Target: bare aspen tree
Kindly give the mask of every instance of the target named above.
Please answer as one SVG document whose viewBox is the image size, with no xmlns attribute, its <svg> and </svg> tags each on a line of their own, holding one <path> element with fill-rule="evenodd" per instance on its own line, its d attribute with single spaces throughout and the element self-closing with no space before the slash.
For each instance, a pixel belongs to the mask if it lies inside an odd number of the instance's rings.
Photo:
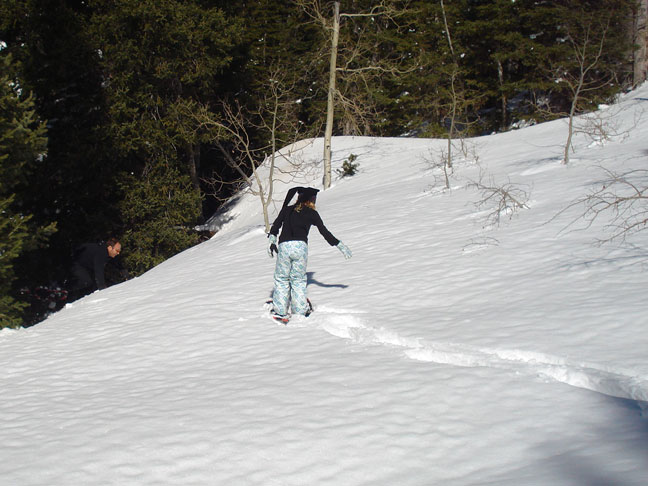
<svg viewBox="0 0 648 486">
<path fill-rule="evenodd" d="M 564 81 L 568 86 L 572 96 L 568 122 L 568 134 L 564 149 L 563 164 L 569 163 L 569 154 L 572 147 L 572 139 L 574 131 L 574 118 L 577 113 L 580 98 L 585 91 L 594 89 L 599 85 L 598 81 L 594 86 L 589 85 L 586 81 L 588 73 L 597 66 L 602 53 L 605 40 L 605 36 L 609 27 L 609 19 L 600 33 L 602 34 L 597 42 L 592 38 L 594 26 L 590 23 L 586 24 L 584 30 L 582 40 L 575 39 L 573 35 L 568 34 L 567 38 L 572 47 L 578 66 L 575 76 L 567 72 L 563 76 Z"/>
<path fill-rule="evenodd" d="M 452 167 L 452 141 L 454 134 L 457 112 L 457 92 L 455 82 L 456 84 L 459 69 L 455 54 L 451 35 L 448 24 L 445 6 L 443 0 L 440 0 L 441 9 L 443 18 L 446 36 L 452 60 L 452 70 L 450 74 L 450 92 L 451 96 L 450 107 L 450 126 L 447 132 L 447 135 L 446 170 L 450 170 Z"/>
<path fill-rule="evenodd" d="M 441 101 L 441 105 L 445 110 L 449 125 L 446 131 L 447 147 L 445 154 L 445 172 L 452 171 L 454 154 L 453 143 L 457 138 L 461 139 L 462 149 L 464 145 L 463 137 L 472 124 L 477 121 L 469 122 L 465 116 L 468 108 L 479 103 L 480 95 L 470 96 L 464 86 L 461 69 L 450 29 L 444 1 L 440 0 L 440 4 L 444 27 L 450 55 L 450 63 L 443 73 L 446 77 L 447 87 Z"/>
<path fill-rule="evenodd" d="M 558 113 L 554 112 L 553 116 L 564 116 L 567 120 L 567 135 L 563 147 L 562 164 L 568 164 L 573 150 L 573 138 L 577 130 L 577 116 L 593 111 L 596 107 L 594 100 L 601 99 L 601 93 L 605 93 L 612 86 L 619 84 L 615 66 L 608 64 L 607 53 L 618 40 L 613 40 L 613 22 L 620 11 L 609 10 L 587 11 L 581 9 L 570 13 L 568 20 L 563 23 L 562 28 L 564 32 L 563 47 L 555 51 L 563 54 L 557 58 L 549 60 L 547 75 L 556 87 L 566 93 L 569 105 L 566 112 Z M 539 112 L 547 112 L 539 108 Z"/>
<path fill-rule="evenodd" d="M 323 166 L 324 166 L 323 185 L 324 189 L 329 189 L 331 182 L 331 163 L 332 137 L 336 107 L 343 109 L 349 126 L 356 128 L 362 123 L 367 124 L 366 120 L 372 109 L 372 105 L 366 92 L 345 97 L 338 88 L 338 75 L 347 76 L 347 80 L 352 76 L 359 77 L 359 84 L 367 90 L 373 79 L 387 73 L 393 74 L 408 72 L 413 69 L 402 69 L 401 62 L 390 59 L 376 59 L 374 46 L 365 42 L 363 35 L 367 32 L 363 29 L 359 29 L 354 33 L 358 36 L 351 45 L 339 46 L 341 24 L 344 19 L 366 19 L 370 20 L 380 17 L 393 20 L 405 11 L 394 6 L 387 0 L 382 0 L 365 12 L 340 12 L 340 2 L 328 3 L 333 12 L 332 19 L 327 12 L 326 6 L 322 6 L 319 0 L 294 0 L 312 20 L 330 34 L 329 77 L 327 93 L 327 111 L 324 141 Z"/>
<path fill-rule="evenodd" d="M 632 16 L 632 25 L 629 30 L 633 46 L 633 87 L 637 87 L 646 80 L 647 76 L 648 64 L 647 56 L 648 48 L 648 0 L 638 0 Z"/>
<path fill-rule="evenodd" d="M 324 189 L 328 189 L 331 184 L 331 143 L 333 127 L 334 109 L 334 104 L 336 85 L 337 55 L 339 38 L 340 20 L 339 2 L 334 2 L 334 9 L 331 48 L 329 72 L 329 79 L 327 101 L 327 112 L 325 133 L 323 162 L 324 160 L 324 170 L 323 183 Z"/>
</svg>

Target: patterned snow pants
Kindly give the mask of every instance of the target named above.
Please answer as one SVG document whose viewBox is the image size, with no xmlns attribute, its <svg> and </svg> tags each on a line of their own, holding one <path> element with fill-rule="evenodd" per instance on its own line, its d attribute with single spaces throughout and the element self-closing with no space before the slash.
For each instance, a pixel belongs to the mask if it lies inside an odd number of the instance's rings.
<svg viewBox="0 0 648 486">
<path fill-rule="evenodd" d="M 273 308 L 278 315 L 287 315 L 289 303 L 293 314 L 304 315 L 308 309 L 307 297 L 306 293 L 307 281 L 306 271 L 308 255 L 308 245 L 302 241 L 287 241 L 279 244 L 274 277 Z"/>
</svg>

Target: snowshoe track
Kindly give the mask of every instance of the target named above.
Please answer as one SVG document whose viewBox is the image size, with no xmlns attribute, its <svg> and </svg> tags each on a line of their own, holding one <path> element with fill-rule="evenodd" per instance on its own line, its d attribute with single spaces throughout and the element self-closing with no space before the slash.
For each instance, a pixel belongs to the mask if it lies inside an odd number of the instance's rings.
<svg viewBox="0 0 648 486">
<path fill-rule="evenodd" d="M 458 343 L 428 342 L 420 338 L 411 338 L 403 337 L 391 330 L 366 324 L 361 313 L 320 307 L 312 319 L 317 327 L 334 336 L 350 340 L 359 344 L 385 345 L 403 349 L 406 357 L 417 361 L 465 367 L 486 367 L 508 371 L 529 376 L 534 376 L 615 397 L 636 401 L 642 410 L 643 415 L 648 416 L 648 377 L 634 375 L 630 372 L 584 362 L 574 362 L 558 356 L 530 351 L 515 349 L 484 348 Z"/>
</svg>

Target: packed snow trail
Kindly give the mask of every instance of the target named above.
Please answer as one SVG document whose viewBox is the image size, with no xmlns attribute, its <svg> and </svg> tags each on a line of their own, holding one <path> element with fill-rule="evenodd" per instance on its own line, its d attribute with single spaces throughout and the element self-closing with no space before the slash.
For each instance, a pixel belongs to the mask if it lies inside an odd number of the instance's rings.
<svg viewBox="0 0 648 486">
<path fill-rule="evenodd" d="M 361 317 L 366 313 L 359 311 L 352 311 L 325 306 L 320 306 L 304 325 L 312 324 L 332 335 L 361 344 L 377 344 L 400 348 L 404 348 L 404 353 L 408 358 L 419 361 L 465 367 L 484 367 L 501 369 L 529 376 L 535 376 L 615 397 L 636 401 L 644 413 L 648 413 L 648 378 L 636 375 L 630 371 L 599 366 L 593 363 L 573 362 L 561 357 L 526 350 L 482 348 L 466 344 L 454 343 L 429 342 L 420 338 L 404 338 L 397 333 L 384 327 L 375 327 L 365 322 L 369 319 Z"/>
</svg>

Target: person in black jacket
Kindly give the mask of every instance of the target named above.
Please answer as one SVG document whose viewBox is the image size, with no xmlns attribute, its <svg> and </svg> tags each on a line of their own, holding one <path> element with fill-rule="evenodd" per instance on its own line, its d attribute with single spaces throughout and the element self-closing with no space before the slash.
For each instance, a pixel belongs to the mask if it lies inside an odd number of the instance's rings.
<svg viewBox="0 0 648 486">
<path fill-rule="evenodd" d="M 69 290 L 75 299 L 92 292 L 97 289 L 101 290 L 106 288 L 105 272 L 105 266 L 110 260 L 115 258 L 120 254 L 122 249 L 121 244 L 116 238 L 109 238 L 106 242 L 92 243 L 88 243 L 81 246 L 74 255 L 76 257 L 71 269 L 71 285 Z M 126 273 L 125 269 L 120 268 L 122 274 Z"/>
<path fill-rule="evenodd" d="M 283 206 L 270 231 L 268 251 L 271 258 L 277 252 L 277 259 L 274 276 L 273 307 L 273 314 L 279 321 L 286 318 L 290 306 L 293 314 L 307 315 L 310 307 L 308 303 L 306 292 L 307 280 L 306 270 L 308 253 L 308 236 L 311 226 L 317 227 L 320 233 L 331 246 L 336 246 L 348 260 L 352 255 L 351 251 L 326 228 L 315 206 L 318 190 L 310 187 L 297 187 L 290 190 L 286 196 Z M 297 191 L 299 195 L 296 204 L 292 206 L 288 205 Z M 277 246 L 277 237 L 281 228 L 281 233 L 279 237 Z"/>
</svg>

